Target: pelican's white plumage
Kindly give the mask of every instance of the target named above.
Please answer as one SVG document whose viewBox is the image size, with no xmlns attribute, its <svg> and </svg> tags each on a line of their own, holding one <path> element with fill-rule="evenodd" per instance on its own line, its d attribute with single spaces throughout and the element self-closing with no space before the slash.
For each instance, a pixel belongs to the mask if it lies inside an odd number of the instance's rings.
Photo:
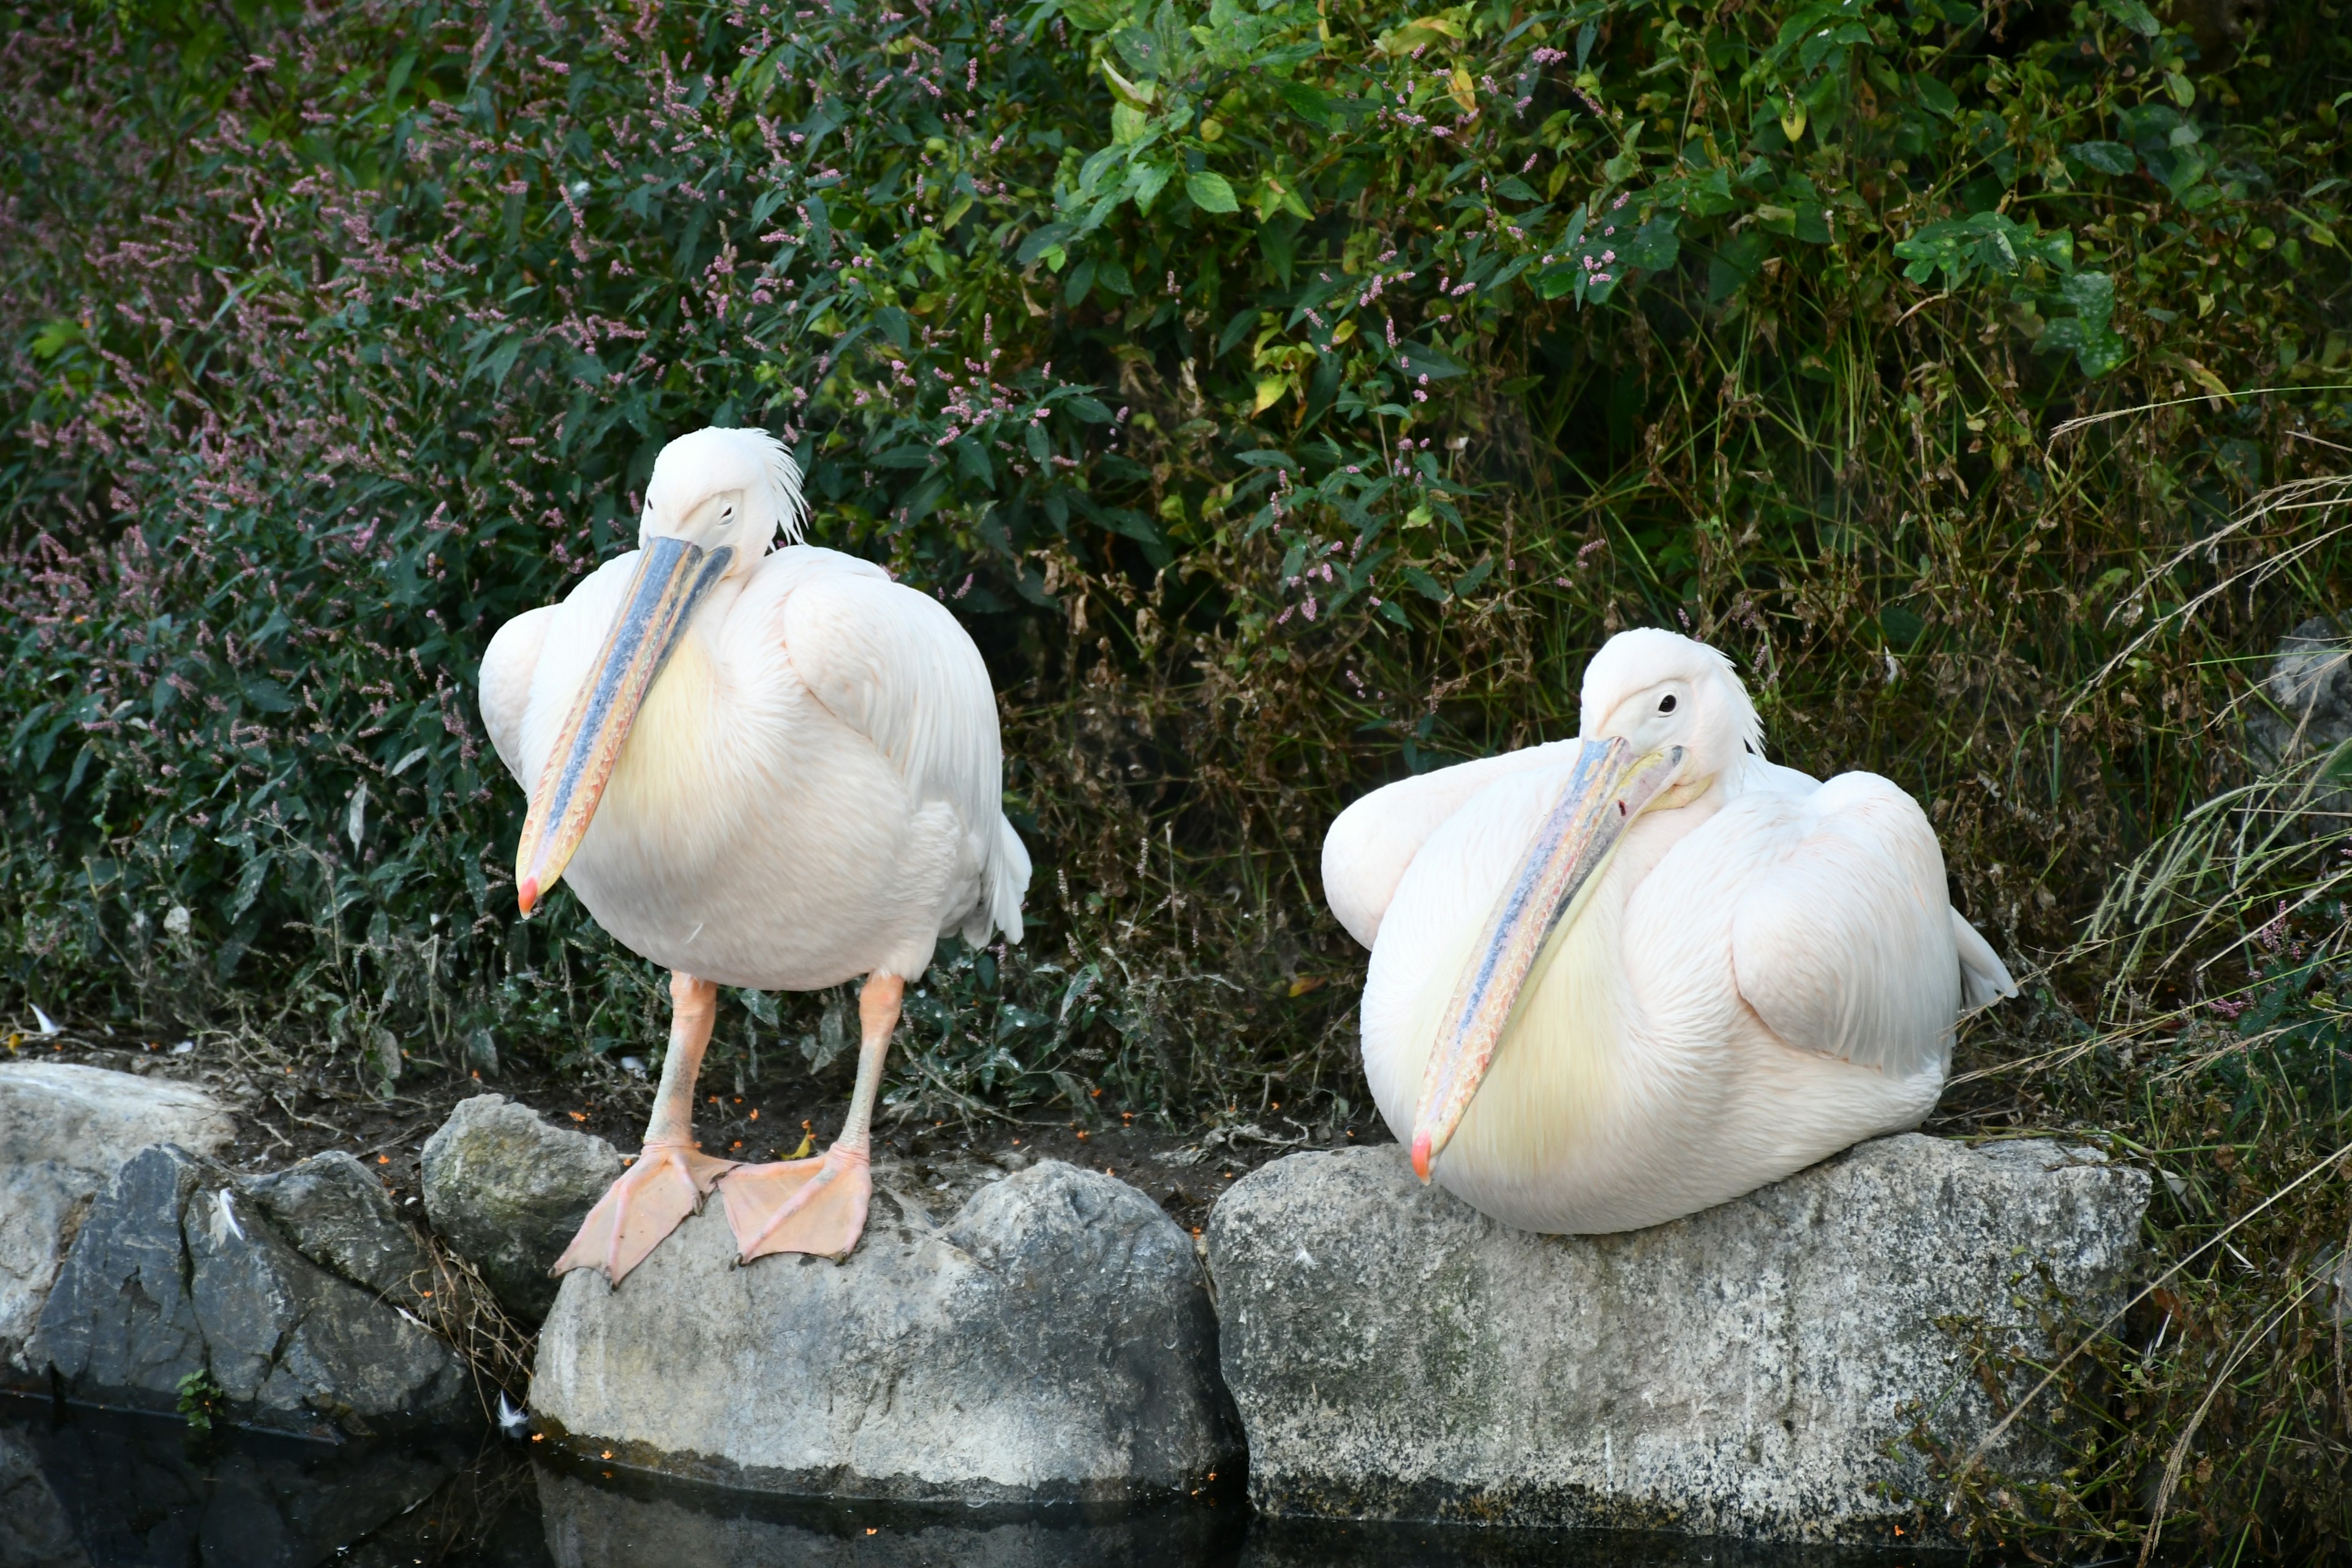
<svg viewBox="0 0 2352 1568">
<path fill-rule="evenodd" d="M 1487 1214 L 1538 1232 L 1603 1233 L 1656 1224 L 1734 1197 L 1864 1138 L 1916 1125 L 1938 1097 L 1960 1009 L 2014 990 L 1992 949 L 1950 908 L 1939 847 L 1918 805 L 1883 777 L 1852 773 L 1823 783 L 1765 761 L 1753 705 L 1719 653 L 1673 633 L 1622 633 L 1595 656 L 1583 686 L 1581 737 L 1425 774 L 1364 796 L 1333 824 L 1323 852 L 1327 897 L 1345 926 L 1373 950 L 1362 1005 L 1363 1059 L 1376 1103 L 1401 1140 L 1414 1137 L 1430 1060 L 1489 912 L 1519 868 L 1586 742 L 1622 740 L 1642 753 L 1685 748 L 1671 787 L 1637 813 L 1541 951 L 1466 1110 L 1433 1165 L 1436 1181 Z"/>
<path fill-rule="evenodd" d="M 776 1249 L 839 1254 L 854 1245 L 866 1216 L 867 1130 L 903 984 L 924 973 L 943 933 L 1019 940 L 1031 862 L 1001 808 L 1001 756 L 994 694 L 977 648 L 944 605 L 853 556 L 796 543 L 801 512 L 797 468 L 778 443 L 758 430 L 704 429 L 666 446 L 648 485 L 639 549 L 604 564 L 560 603 L 521 615 L 496 633 L 480 670 L 481 712 L 500 758 L 533 797 L 518 857 L 518 894 L 525 915 L 560 878 L 621 944 L 674 971 L 672 1040 L 641 1161 L 600 1205 L 559 1267 L 600 1266 L 616 1281 L 720 1183 L 745 1259 Z M 697 1152 L 690 1131 L 693 1089 L 720 984 L 789 991 L 825 988 L 862 975 L 863 1043 L 856 1092 L 841 1137 L 823 1158 L 743 1168 Z"/>
<path fill-rule="evenodd" d="M 1029 860 L 1001 811 L 1001 764 L 993 693 L 976 648 L 945 606 L 858 559 L 811 545 L 781 548 L 712 590 L 645 701 L 602 801 L 564 874 L 585 906 L 618 942 L 658 963 L 725 984 L 792 991 L 822 989 L 878 968 L 908 979 L 922 973 L 939 936 L 953 930 L 984 942 L 992 926 L 1018 941 Z M 483 715 L 501 759 L 526 787 L 539 776 L 638 563 L 634 552 L 602 565 L 561 603 L 519 616 L 496 636 L 482 667 Z"/>
</svg>

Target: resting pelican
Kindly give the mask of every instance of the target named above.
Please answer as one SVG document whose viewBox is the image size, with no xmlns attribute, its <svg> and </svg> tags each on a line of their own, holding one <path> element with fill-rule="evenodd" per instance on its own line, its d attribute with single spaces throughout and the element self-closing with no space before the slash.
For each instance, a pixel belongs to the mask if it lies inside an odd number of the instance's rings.
<svg viewBox="0 0 2352 1568">
<path fill-rule="evenodd" d="M 1654 1225 L 1740 1195 L 1865 1138 L 1916 1125 L 1938 1098 L 1960 1010 L 2015 994 L 2011 975 L 1985 940 L 1950 907 L 1938 843 L 1918 805 L 1883 777 L 1848 773 L 1824 783 L 1765 761 L 1756 710 L 1727 659 L 1712 647 L 1660 629 L 1617 635 L 1591 661 L 1580 693 L 1580 738 L 1439 770 L 1367 795 L 1337 818 L 1326 838 L 1322 874 L 1334 914 L 1372 952 L 1360 1010 L 1366 1074 L 1379 1108 L 1422 1175 L 1503 1222 L 1545 1233 L 1608 1233 Z"/>
<path fill-rule="evenodd" d="M 659 454 L 646 490 L 637 550 L 604 564 L 563 600 L 513 618 L 493 638 L 481 669 L 482 716 L 503 763 L 531 795 L 517 855 L 518 903 L 526 918 L 562 877 L 616 941 L 672 971 L 670 1041 L 641 1155 L 596 1205 L 555 1268 L 600 1268 L 615 1284 L 718 1186 L 743 1261 L 780 1250 L 838 1256 L 855 1247 L 868 1212 L 870 1121 L 906 982 L 922 974 L 944 932 L 982 943 L 994 927 L 1017 942 L 1031 862 L 1001 809 L 1001 755 L 993 691 L 976 647 L 945 607 L 861 560 L 798 542 L 803 514 L 796 464 L 764 431 L 709 428 L 672 440 Z M 821 1157 L 751 1167 L 700 1154 L 691 1137 L 693 1097 L 720 985 L 811 991 L 861 975 L 861 1051 L 853 1100 L 840 1137 Z"/>
</svg>

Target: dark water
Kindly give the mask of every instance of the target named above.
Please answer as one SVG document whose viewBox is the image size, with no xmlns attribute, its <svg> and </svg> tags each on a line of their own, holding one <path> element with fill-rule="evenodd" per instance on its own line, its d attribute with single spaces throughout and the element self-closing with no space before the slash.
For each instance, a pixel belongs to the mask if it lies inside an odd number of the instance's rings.
<svg viewBox="0 0 2352 1568">
<path fill-rule="evenodd" d="M 629 1472 L 535 1457 L 532 1445 L 486 1435 L 332 1447 L 239 1433 L 194 1447 L 179 1422 L 0 1396 L 0 1568 L 304 1568 L 315 1563 L 399 1568 L 1087 1568 L 1101 1563 L 1156 1568 L 1507 1568 L 1549 1563 L 1602 1568 L 1887 1568 L 1956 1561 L 1947 1554 L 1765 1549 L 1724 1542 L 1622 1534 L 1314 1523 L 1255 1519 L 1242 1500 L 1102 1515 L 1069 1509 L 1023 1511 L 778 1500 L 648 1479 Z"/>
</svg>

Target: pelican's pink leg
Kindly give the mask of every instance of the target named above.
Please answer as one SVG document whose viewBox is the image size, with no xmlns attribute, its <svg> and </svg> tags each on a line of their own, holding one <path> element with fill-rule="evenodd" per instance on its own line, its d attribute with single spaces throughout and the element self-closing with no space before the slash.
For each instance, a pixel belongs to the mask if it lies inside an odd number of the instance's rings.
<svg viewBox="0 0 2352 1568">
<path fill-rule="evenodd" d="M 679 972 L 672 973 L 673 1022 L 663 1073 L 639 1157 L 596 1204 L 551 1271 L 558 1276 L 575 1268 L 601 1268 L 614 1286 L 691 1213 L 698 1212 L 720 1175 L 733 1168 L 733 1163 L 700 1154 L 691 1138 L 692 1107 L 698 1070 L 713 1026 L 718 986 Z"/>
<path fill-rule="evenodd" d="M 719 1188 L 743 1263 L 770 1253 L 789 1251 L 839 1258 L 854 1248 L 863 1231 L 871 1198 L 870 1125 L 887 1047 L 899 1015 L 905 982 L 899 977 L 876 973 L 868 976 L 860 998 L 862 1037 L 858 1074 L 851 1108 L 839 1138 L 821 1157 L 732 1169 Z"/>
</svg>

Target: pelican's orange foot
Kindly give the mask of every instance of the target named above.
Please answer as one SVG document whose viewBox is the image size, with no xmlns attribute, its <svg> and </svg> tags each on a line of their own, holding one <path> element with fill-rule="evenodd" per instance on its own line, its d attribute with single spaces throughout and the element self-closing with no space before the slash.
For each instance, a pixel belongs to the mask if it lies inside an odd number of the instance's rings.
<svg viewBox="0 0 2352 1568">
<path fill-rule="evenodd" d="M 649 1143 L 633 1166 L 615 1181 L 585 1218 L 579 1231 L 551 1271 L 556 1276 L 579 1268 L 601 1268 L 615 1286 L 689 1215 L 698 1211 L 720 1177 L 735 1168 L 734 1163 L 708 1156 L 683 1143 Z"/>
<path fill-rule="evenodd" d="M 740 1168 L 730 1171 L 719 1189 L 742 1263 L 771 1253 L 793 1252 L 837 1258 L 851 1252 L 863 1233 L 873 1189 L 867 1155 L 835 1145 L 821 1157 Z"/>
</svg>

